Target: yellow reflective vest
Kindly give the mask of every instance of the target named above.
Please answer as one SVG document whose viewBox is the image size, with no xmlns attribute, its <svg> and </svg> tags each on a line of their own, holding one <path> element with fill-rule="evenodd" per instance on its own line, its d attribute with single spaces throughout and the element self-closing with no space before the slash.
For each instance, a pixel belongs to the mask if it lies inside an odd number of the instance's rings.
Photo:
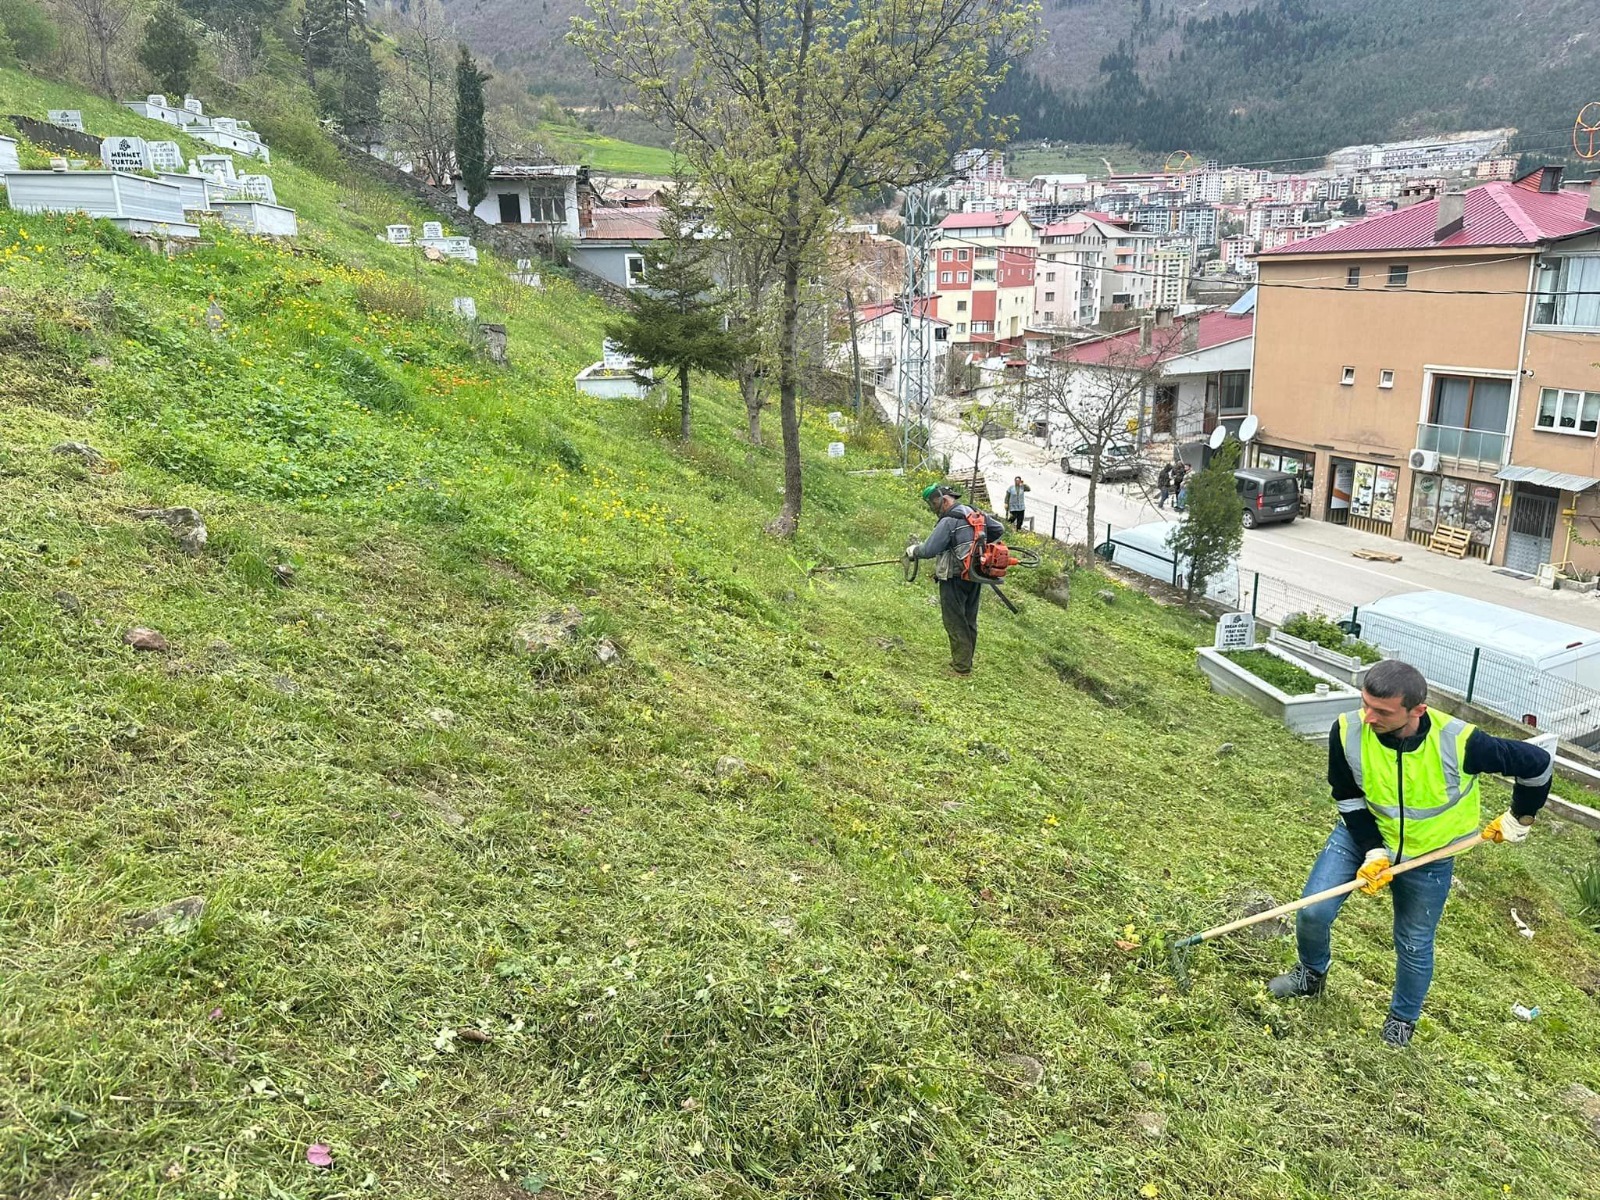
<svg viewBox="0 0 1600 1200">
<path fill-rule="evenodd" d="M 1476 727 L 1455 717 L 1440 719 L 1430 713 L 1430 729 L 1419 747 L 1404 753 L 1383 745 L 1375 732 L 1361 721 L 1359 711 L 1339 716 L 1340 738 L 1349 767 L 1394 862 L 1424 854 L 1477 831 L 1480 813 L 1478 778 L 1463 772 L 1467 742 Z"/>
</svg>

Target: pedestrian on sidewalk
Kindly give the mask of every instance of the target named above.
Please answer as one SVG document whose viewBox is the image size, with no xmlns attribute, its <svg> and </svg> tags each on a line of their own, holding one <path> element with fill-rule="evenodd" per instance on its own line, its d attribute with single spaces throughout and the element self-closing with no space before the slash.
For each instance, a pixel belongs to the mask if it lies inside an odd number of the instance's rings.
<svg viewBox="0 0 1600 1200">
<path fill-rule="evenodd" d="M 1025 515 L 1026 503 L 1026 494 L 1031 490 L 1020 475 L 1015 477 L 1014 483 L 1007 490 L 1005 497 L 1009 518 L 1014 528 L 1020 532 Z"/>
<path fill-rule="evenodd" d="M 951 669 L 957 676 L 968 676 L 972 670 L 978 630 L 977 620 L 983 584 L 962 577 L 963 564 L 973 540 L 973 529 L 967 517 L 976 510 L 958 502 L 960 494 L 945 484 L 933 484 L 922 491 L 922 498 L 939 519 L 925 542 L 906 545 L 905 559 L 935 559 L 935 576 L 938 581 L 941 615 L 951 649 Z M 990 543 L 1003 540 L 1005 526 L 990 515 L 982 514 L 985 522 L 985 536 Z"/>
<path fill-rule="evenodd" d="M 1173 464 L 1169 462 L 1163 465 L 1158 473 L 1156 481 L 1158 492 L 1157 506 L 1158 510 L 1164 508 L 1171 492 L 1174 472 Z"/>
<path fill-rule="evenodd" d="M 1491 772 L 1513 780 L 1511 807 L 1482 832 L 1491 841 L 1521 843 L 1550 792 L 1553 759 L 1549 751 L 1528 742 L 1491 736 L 1462 720 L 1427 710 L 1427 681 L 1414 666 L 1392 659 L 1371 666 L 1363 686 L 1361 711 L 1340 715 L 1329 734 L 1328 783 L 1341 818 L 1311 869 L 1304 896 L 1361 878 L 1365 895 L 1374 895 L 1391 882 L 1396 969 L 1390 1009 L 1380 1034 L 1384 1044 L 1402 1049 L 1411 1039 L 1433 976 L 1435 934 L 1451 884 L 1454 860 L 1447 858 L 1393 877 L 1390 866 L 1477 834 L 1480 811 L 1478 775 Z M 1298 959 L 1294 969 L 1271 980 L 1268 987 L 1275 998 L 1320 995 L 1331 964 L 1330 933 L 1345 896 L 1300 909 L 1296 928 Z"/>
</svg>

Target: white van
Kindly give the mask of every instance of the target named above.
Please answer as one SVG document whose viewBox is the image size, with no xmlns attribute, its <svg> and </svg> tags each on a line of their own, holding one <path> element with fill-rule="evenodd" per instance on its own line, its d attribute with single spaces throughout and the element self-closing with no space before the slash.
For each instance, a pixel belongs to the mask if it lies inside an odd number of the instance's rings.
<svg viewBox="0 0 1600 1200">
<path fill-rule="evenodd" d="M 1515 722 L 1529 724 L 1584 746 L 1600 745 L 1600 632 L 1469 597 L 1441 591 L 1420 591 L 1386 597 L 1357 610 L 1360 638 L 1419 668 L 1429 680 Z"/>
<path fill-rule="evenodd" d="M 1175 555 L 1166 542 L 1177 523 L 1157 521 L 1115 531 L 1109 539 L 1096 547 L 1096 553 L 1109 562 L 1159 580 L 1179 589 L 1185 587 L 1188 571 L 1188 560 Z M 1206 583 L 1205 597 L 1231 607 L 1238 607 L 1239 587 L 1236 559 Z"/>
</svg>

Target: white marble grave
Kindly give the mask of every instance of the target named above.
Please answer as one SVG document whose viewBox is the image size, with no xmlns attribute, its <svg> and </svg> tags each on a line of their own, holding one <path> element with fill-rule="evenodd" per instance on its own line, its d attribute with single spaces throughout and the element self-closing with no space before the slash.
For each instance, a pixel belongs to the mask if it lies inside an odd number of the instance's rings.
<svg viewBox="0 0 1600 1200">
<path fill-rule="evenodd" d="M 198 155 L 194 161 L 200 173 L 224 183 L 234 183 L 237 179 L 233 157 L 227 154 L 217 155 Z"/>
<path fill-rule="evenodd" d="M 422 229 L 422 237 L 424 240 L 431 239 L 442 239 L 444 236 L 442 222 L 424 222 Z"/>
<path fill-rule="evenodd" d="M 20 170 L 20 162 L 18 154 L 16 139 L 6 136 L 0 136 L 0 172 Z"/>
<path fill-rule="evenodd" d="M 81 110 L 48 110 L 48 121 L 58 126 L 83 132 L 84 127 Z"/>
<path fill-rule="evenodd" d="M 412 227 L 404 224 L 388 225 L 386 231 L 386 239 L 389 244 L 399 246 L 408 246 L 412 244 Z"/>
<path fill-rule="evenodd" d="M 268 176 L 247 174 L 238 176 L 240 187 L 240 195 L 249 199 L 268 204 L 277 205 L 272 179 Z"/>
<path fill-rule="evenodd" d="M 464 319 L 475 321 L 477 317 L 477 311 L 474 297 L 456 297 L 453 302 L 453 308 L 455 315 Z"/>
<path fill-rule="evenodd" d="M 177 143 L 172 141 L 153 141 L 146 144 L 152 168 L 158 171 L 184 172 L 186 164 L 181 149 Z"/>
</svg>

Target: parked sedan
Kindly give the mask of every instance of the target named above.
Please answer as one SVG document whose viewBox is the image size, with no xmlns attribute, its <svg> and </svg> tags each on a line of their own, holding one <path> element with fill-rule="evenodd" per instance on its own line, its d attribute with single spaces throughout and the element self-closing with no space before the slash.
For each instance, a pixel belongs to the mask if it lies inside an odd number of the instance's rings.
<svg viewBox="0 0 1600 1200">
<path fill-rule="evenodd" d="M 1129 480 L 1138 478 L 1142 464 L 1135 447 L 1128 443 L 1111 443 L 1106 446 L 1101 456 L 1099 477 L 1102 481 Z M 1088 476 L 1092 474 L 1093 462 L 1092 447 L 1085 443 L 1081 443 L 1061 457 L 1061 470 L 1067 473 Z"/>
</svg>

